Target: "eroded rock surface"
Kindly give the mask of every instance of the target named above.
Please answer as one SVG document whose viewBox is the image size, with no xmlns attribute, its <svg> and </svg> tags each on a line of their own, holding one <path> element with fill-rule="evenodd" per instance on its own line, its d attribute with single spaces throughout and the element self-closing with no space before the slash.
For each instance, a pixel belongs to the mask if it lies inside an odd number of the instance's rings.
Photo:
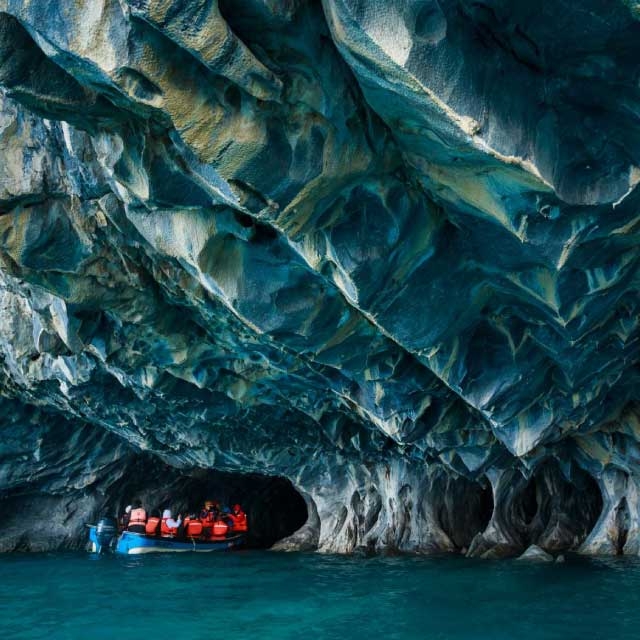
<svg viewBox="0 0 640 640">
<path fill-rule="evenodd" d="M 194 469 L 282 476 L 292 481 L 307 503 L 307 528 L 282 543 L 335 551 L 394 549 L 429 551 L 453 550 L 488 556 L 520 553 L 532 543 L 548 551 L 638 552 L 640 539 L 638 270 L 640 147 L 640 27 L 636 3 L 619 0 L 557 3 L 477 1 L 271 0 L 96 0 L 36 2 L 0 0 L 0 389 L 3 399 L 0 490 L 17 514 L 33 492 L 55 496 L 63 521 L 51 531 L 51 546 L 80 539 L 83 521 L 123 499 L 119 483 L 140 451 L 188 478 Z M 28 546 L 29 532 L 17 519 L 4 547 Z M 43 455 L 43 429 L 52 445 Z"/>
</svg>

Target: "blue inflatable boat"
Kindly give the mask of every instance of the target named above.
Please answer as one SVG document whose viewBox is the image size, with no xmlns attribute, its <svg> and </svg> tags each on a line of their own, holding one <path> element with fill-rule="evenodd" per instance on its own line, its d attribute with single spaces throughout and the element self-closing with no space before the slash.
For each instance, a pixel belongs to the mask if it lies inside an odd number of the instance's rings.
<svg viewBox="0 0 640 640">
<path fill-rule="evenodd" d="M 105 518 L 96 525 L 87 525 L 89 529 L 89 537 L 92 552 L 97 553 L 108 551 L 115 551 L 115 553 L 128 555 L 165 552 L 203 552 L 226 551 L 240 546 L 243 540 L 243 534 L 232 535 L 223 539 L 213 540 L 201 540 L 193 538 L 168 538 L 124 531 L 118 535 L 117 528 L 115 521 Z"/>
</svg>

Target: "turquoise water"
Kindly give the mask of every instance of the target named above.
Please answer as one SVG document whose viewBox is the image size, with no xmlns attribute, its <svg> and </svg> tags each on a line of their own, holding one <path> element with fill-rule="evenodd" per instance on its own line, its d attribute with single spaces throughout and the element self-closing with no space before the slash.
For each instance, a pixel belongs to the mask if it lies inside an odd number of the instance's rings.
<svg viewBox="0 0 640 640">
<path fill-rule="evenodd" d="M 569 559 L 566 564 L 538 565 L 509 561 L 494 562 L 449 558 L 393 557 L 368 559 L 307 554 L 278 554 L 266 552 L 238 552 L 229 554 L 122 557 L 75 554 L 17 555 L 0 557 L 0 634 L 2 638 L 93 639 L 132 638 L 172 639 L 254 638 L 262 640 L 296 638 L 381 638 L 530 640 L 640 638 L 640 561 L 629 559 Z"/>
</svg>

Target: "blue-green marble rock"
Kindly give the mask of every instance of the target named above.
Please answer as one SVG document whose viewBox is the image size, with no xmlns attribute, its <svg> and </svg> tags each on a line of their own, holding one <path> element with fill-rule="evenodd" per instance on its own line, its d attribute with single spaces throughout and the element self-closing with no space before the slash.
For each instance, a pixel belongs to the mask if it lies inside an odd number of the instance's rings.
<svg viewBox="0 0 640 640">
<path fill-rule="evenodd" d="M 476 555 L 516 554 L 534 543 L 547 551 L 640 552 L 639 328 L 640 12 L 630 0 L 531 3 L 496 0 L 322 0 L 74 0 L 0 0 L 0 392 L 17 417 L 0 419 L 0 492 L 56 489 L 83 506 L 63 534 L 70 537 L 99 501 L 79 495 L 92 483 L 74 479 L 76 463 L 95 467 L 105 497 L 134 452 L 145 451 L 177 469 L 212 469 L 286 476 L 303 494 L 310 514 L 306 527 L 281 548 L 460 550 Z M 37 456 L 38 415 L 56 433 L 84 434 L 50 459 L 47 477 L 29 470 Z"/>
</svg>

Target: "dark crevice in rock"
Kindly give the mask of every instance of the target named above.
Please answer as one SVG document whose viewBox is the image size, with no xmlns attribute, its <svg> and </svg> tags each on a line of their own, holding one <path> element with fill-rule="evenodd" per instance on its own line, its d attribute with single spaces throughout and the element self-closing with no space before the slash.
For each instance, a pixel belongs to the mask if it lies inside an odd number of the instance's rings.
<svg viewBox="0 0 640 640">
<path fill-rule="evenodd" d="M 541 531 L 534 542 L 548 551 L 559 551 L 578 548 L 587 537 L 597 522 L 603 507 L 603 499 L 598 485 L 590 475 L 576 467 L 572 468 L 570 478 L 566 478 L 555 463 L 550 463 L 542 468 L 539 475 L 539 486 L 537 494 L 541 524 Z"/>
<path fill-rule="evenodd" d="M 302 527 L 301 527 L 291 535 L 277 542 L 273 545 L 272 550 L 277 551 L 317 551 L 320 534 L 321 523 L 316 504 L 312 498 L 307 494 L 302 493 L 302 497 L 306 504 L 307 518 Z"/>
<path fill-rule="evenodd" d="M 568 478 L 554 460 L 541 465 L 528 479 L 519 471 L 513 470 L 507 471 L 498 482 L 497 493 L 497 506 L 492 523 L 487 532 L 474 541 L 471 551 L 473 555 L 511 555 L 518 554 L 531 545 L 536 545 L 550 552 L 557 552 L 578 549 L 593 529 L 603 509 L 603 498 L 597 483 L 591 476 L 576 466 L 571 466 Z"/>
<path fill-rule="evenodd" d="M 38 46 L 26 29 L 14 16 L 0 11 L 0 84 L 7 88 L 9 95 L 18 100 L 34 112 L 48 118 L 62 119 L 81 126 L 89 130 L 95 130 L 96 119 L 100 119 L 104 124 L 122 120 L 118 110 L 104 97 L 81 85 L 78 80 L 49 59 Z"/>
<path fill-rule="evenodd" d="M 44 193 L 34 193 L 32 194 L 26 194 L 9 199 L 0 199 L 0 216 L 8 214 L 18 207 L 22 207 L 27 208 L 47 205 L 48 206 L 53 205 L 53 200 L 63 200 L 67 198 L 66 194 Z"/>
<path fill-rule="evenodd" d="M 521 510 L 523 522 L 527 525 L 530 525 L 532 521 L 538 512 L 537 489 L 535 478 L 533 478 L 527 484 L 520 497 L 520 502 L 519 506 Z"/>
<path fill-rule="evenodd" d="M 485 530 L 492 516 L 494 507 L 491 487 L 487 480 L 477 482 L 469 480 L 463 477 L 453 477 L 446 475 L 441 482 L 435 484 L 432 491 L 433 509 L 436 521 L 449 538 L 457 550 L 467 550 L 475 536 Z"/>
<path fill-rule="evenodd" d="M 615 526 L 614 542 L 615 550 L 617 555 L 623 555 L 625 546 L 629 535 L 630 520 L 631 518 L 628 503 L 626 497 L 623 497 L 615 508 L 614 520 Z"/>
</svg>

